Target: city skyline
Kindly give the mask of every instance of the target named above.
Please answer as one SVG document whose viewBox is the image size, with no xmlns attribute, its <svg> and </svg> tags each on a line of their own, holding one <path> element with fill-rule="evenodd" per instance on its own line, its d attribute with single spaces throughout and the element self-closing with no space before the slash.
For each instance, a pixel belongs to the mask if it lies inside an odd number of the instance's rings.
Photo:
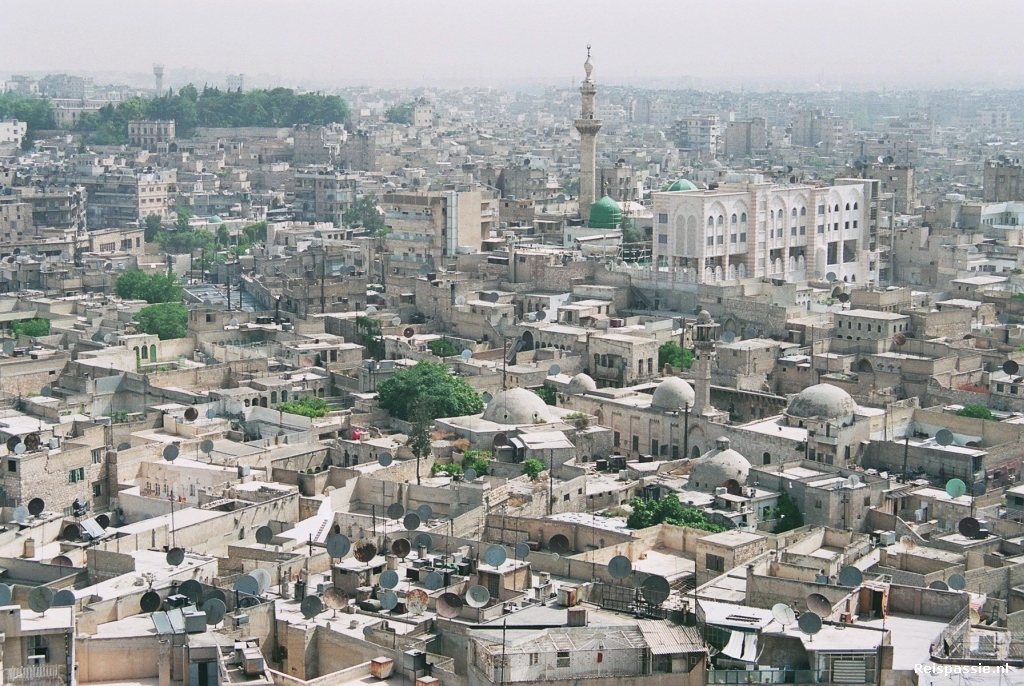
<svg viewBox="0 0 1024 686">
<path fill-rule="evenodd" d="M 838 88 L 1021 86 L 1024 80 L 1013 55 L 1012 18 L 1022 15 L 1018 4 L 996 0 L 972 5 L 970 13 L 960 17 L 953 2 L 858 3 L 856 11 L 834 16 L 808 0 L 787 0 L 769 5 L 735 0 L 699 6 L 653 1 L 626 8 L 610 2 L 519 3 L 517 13 L 501 7 L 457 1 L 425 6 L 394 1 L 348 4 L 309 2 L 286 14 L 266 2 L 244 3 L 228 0 L 213 7 L 186 0 L 173 15 L 157 8 L 113 1 L 81 3 L 46 0 L 27 6 L 10 6 L 0 30 L 0 71 L 11 73 L 65 72 L 136 79 L 148 74 L 152 63 L 166 64 L 168 86 L 208 78 L 244 71 L 252 85 L 304 85 L 309 87 L 568 84 L 577 77 L 587 44 L 593 44 L 596 71 L 602 83 L 660 86 Z M 117 35 L 117 49 L 96 48 L 94 35 Z M 39 16 L 62 16 L 65 21 L 37 29 Z M 964 38 L 983 34 L 985 49 Z M 160 31 L 138 30 L 159 25 Z"/>
</svg>

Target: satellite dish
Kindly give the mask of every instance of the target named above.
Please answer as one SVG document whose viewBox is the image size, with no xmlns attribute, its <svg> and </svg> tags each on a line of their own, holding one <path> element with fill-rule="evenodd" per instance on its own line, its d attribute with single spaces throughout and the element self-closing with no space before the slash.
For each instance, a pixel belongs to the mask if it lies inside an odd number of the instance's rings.
<svg viewBox="0 0 1024 686">
<path fill-rule="evenodd" d="M 35 587 L 29 594 L 28 601 L 29 608 L 38 613 L 45 613 L 52 605 L 54 596 L 54 592 L 50 588 L 43 586 Z"/>
<path fill-rule="evenodd" d="M 400 503 L 396 502 L 389 505 L 386 510 L 388 517 L 393 520 L 401 519 L 405 513 L 405 507 Z"/>
<path fill-rule="evenodd" d="M 432 548 L 432 537 L 427 533 L 421 533 L 417 534 L 413 542 L 416 547 L 422 547 L 428 550 Z"/>
<path fill-rule="evenodd" d="M 810 612 L 814 613 L 821 616 L 828 616 L 832 611 L 832 602 L 826 597 L 818 593 L 813 593 L 807 596 L 806 601 L 807 606 Z"/>
<path fill-rule="evenodd" d="M 130 449 L 131 447 L 130 443 L 126 442 L 119 443 L 116 449 L 118 451 L 122 451 Z"/>
<path fill-rule="evenodd" d="M 243 608 L 247 608 L 259 606 L 261 601 L 258 597 L 250 596 L 244 596 L 239 598 L 238 603 L 238 607 Z"/>
<path fill-rule="evenodd" d="M 421 523 L 419 515 L 416 513 L 413 512 L 406 514 L 403 520 L 403 525 L 407 531 L 415 531 L 420 527 Z"/>
<path fill-rule="evenodd" d="M 194 407 L 190 407 L 185 410 L 184 415 L 185 420 L 191 422 L 196 420 L 199 415 L 198 410 Z"/>
<path fill-rule="evenodd" d="M 360 562 L 366 563 L 372 560 L 377 554 L 377 547 L 372 541 L 363 539 L 354 546 L 354 557 Z"/>
<path fill-rule="evenodd" d="M 632 565 L 631 561 L 627 556 L 619 555 L 612 558 L 609 562 L 607 567 L 609 575 L 614 579 L 619 580 L 626 578 L 632 571 Z"/>
<path fill-rule="evenodd" d="M 818 633 L 822 627 L 822 618 L 817 614 L 813 612 L 807 612 L 800 615 L 798 625 L 802 633 L 811 636 Z"/>
<path fill-rule="evenodd" d="M 429 590 L 437 590 L 444 586 L 444 578 L 440 573 L 433 571 L 426 575 L 423 581 L 423 585 Z"/>
<path fill-rule="evenodd" d="M 37 517 L 45 510 L 45 504 L 42 498 L 32 498 L 28 504 L 28 512 L 33 516 Z"/>
<path fill-rule="evenodd" d="M 212 440 L 207 439 L 200 442 L 200 448 L 201 452 L 208 454 L 212 453 L 214 448 L 214 444 Z"/>
<path fill-rule="evenodd" d="M 772 612 L 775 620 L 785 627 L 793 624 L 796 620 L 796 616 L 794 610 L 784 603 L 777 603 L 772 608 Z"/>
<path fill-rule="evenodd" d="M 466 350 L 461 351 L 460 356 L 462 359 L 467 361 L 472 358 L 472 353 L 470 350 L 466 349 Z"/>
<path fill-rule="evenodd" d="M 520 560 L 525 560 L 528 556 L 530 552 L 530 548 L 528 544 L 524 542 L 521 542 L 515 545 L 514 551 L 515 557 Z"/>
<path fill-rule="evenodd" d="M 391 324 L 396 327 L 401 325 L 402 321 L 401 322 L 401 317 L 396 317 L 391 320 Z"/>
<path fill-rule="evenodd" d="M 402 559 L 408 556 L 411 551 L 411 545 L 407 539 L 400 538 L 393 541 L 391 546 L 391 550 L 394 555 Z"/>
<path fill-rule="evenodd" d="M 378 454 L 377 460 L 379 465 L 383 467 L 386 467 L 392 464 L 393 460 L 393 455 L 389 452 L 383 452 Z"/>
<path fill-rule="evenodd" d="M 6 440 L 6 445 L 9 451 L 13 451 L 20 442 L 20 438 L 17 436 L 12 436 Z"/>
<path fill-rule="evenodd" d="M 459 615 L 463 608 L 463 601 L 456 593 L 444 593 L 438 598 L 436 606 L 438 615 L 450 619 Z"/>
<path fill-rule="evenodd" d="M 671 589 L 669 582 L 663 576 L 657 575 L 651 575 L 646 578 L 641 585 L 641 593 L 646 601 L 654 605 L 659 605 L 665 601 L 669 596 Z"/>
<path fill-rule="evenodd" d="M 399 584 L 399 577 L 397 571 L 393 570 L 386 570 L 379 576 L 379 583 L 382 588 L 387 589 L 393 589 Z"/>
<path fill-rule="evenodd" d="M 894 344 L 899 347 L 903 346 L 907 340 L 905 334 L 901 333 L 897 333 L 893 339 Z"/>
<path fill-rule="evenodd" d="M 226 603 L 227 601 L 227 597 L 225 593 L 221 589 L 215 588 L 209 591 L 206 595 L 207 600 L 216 598 Z"/>
<path fill-rule="evenodd" d="M 15 521 L 20 524 L 25 524 L 29 518 L 30 514 L 27 508 L 23 506 L 18 506 L 13 510 L 12 515 Z"/>
<path fill-rule="evenodd" d="M 475 480 L 478 476 L 477 471 L 471 468 L 467 468 L 464 473 L 464 477 L 466 481 L 471 481 Z"/>
<path fill-rule="evenodd" d="M 178 593 L 185 596 L 194 604 L 198 603 L 199 599 L 202 594 L 202 586 L 196 579 L 189 579 L 181 584 L 178 589 Z"/>
<path fill-rule="evenodd" d="M 474 585 L 467 590 L 465 599 L 467 604 L 471 607 L 476 608 L 484 607 L 490 601 L 490 592 L 485 586 L 479 585 Z"/>
<path fill-rule="evenodd" d="M 50 562 L 51 565 L 55 565 L 63 567 L 72 567 L 74 566 L 72 561 L 68 556 L 60 555 L 53 558 Z"/>
<path fill-rule="evenodd" d="M 389 590 L 380 595 L 380 603 L 383 610 L 389 611 L 395 609 L 398 604 L 398 596 L 394 592 Z"/>
<path fill-rule="evenodd" d="M 239 325 L 239 320 L 235 318 L 231 318 L 228 323 L 229 326 L 234 327 L 238 327 Z"/>
<path fill-rule="evenodd" d="M 23 455 L 26 451 L 26 447 L 24 443 L 19 443 L 15 445 L 14 450 L 15 455 Z"/>
<path fill-rule="evenodd" d="M 66 589 L 58 591 L 54 596 L 53 603 L 53 607 L 71 607 L 75 605 L 76 601 L 76 597 L 73 591 Z"/>
<path fill-rule="evenodd" d="M 553 376 L 557 375 L 561 373 L 561 369 L 560 365 L 556 364 L 552 364 L 549 369 L 549 375 Z"/>
<path fill-rule="evenodd" d="M 264 525 L 257 529 L 255 536 L 257 543 L 264 545 L 269 544 L 274 537 L 274 531 L 270 526 Z"/>
<path fill-rule="evenodd" d="M 495 567 L 500 567 L 507 559 L 507 554 L 503 546 L 497 545 L 490 545 L 484 553 L 484 561 L 489 565 Z"/>
<path fill-rule="evenodd" d="M 940 429 L 935 435 L 935 441 L 942 446 L 947 446 L 953 443 L 954 439 L 954 435 L 949 429 Z M 951 480 L 947 485 L 947 493 L 952 485 L 952 481 Z M 951 497 L 960 497 L 958 496 L 954 496 L 950 493 Z M 964 483 L 961 480 L 960 483 Z"/>
<path fill-rule="evenodd" d="M 414 589 L 407 594 L 406 599 L 406 607 L 409 613 L 416 615 L 423 614 L 427 609 L 429 601 L 429 597 L 427 593 L 420 589 Z"/>
<path fill-rule="evenodd" d="M 173 461 L 179 456 L 180 452 L 178 446 L 172 444 L 165 447 L 162 452 L 163 458 L 168 461 Z"/>
<path fill-rule="evenodd" d="M 422 504 L 415 510 L 422 522 L 426 522 L 433 518 L 433 510 L 429 504 Z"/>
<path fill-rule="evenodd" d="M 366 314 L 374 314 L 378 311 L 376 307 L 372 305 L 368 305 L 365 310 Z"/>
<path fill-rule="evenodd" d="M 493 303 L 497 303 L 500 298 L 499 294 L 495 292 L 484 293 L 484 300 Z"/>
<path fill-rule="evenodd" d="M 1018 363 L 1013 360 L 1008 360 L 1003 363 L 1002 368 L 1003 372 L 1009 375 L 1014 375 L 1018 374 L 1020 368 Z"/>
<path fill-rule="evenodd" d="M 850 299 L 850 298 L 849 294 L 845 293 L 840 293 L 837 298 L 838 299 L 840 303 L 847 303 Z"/>
<path fill-rule="evenodd" d="M 975 482 L 972 486 L 971 491 L 973 497 L 980 497 L 984 495 L 987 491 L 987 486 L 985 482 L 981 481 L 982 482 Z"/>
<path fill-rule="evenodd" d="M 978 538 L 981 530 L 980 522 L 976 519 L 972 517 L 965 517 L 958 522 L 958 532 L 966 538 L 973 539 Z"/>
<path fill-rule="evenodd" d="M 157 592 L 150 590 L 143 594 L 140 600 L 140 608 L 142 612 L 147 613 L 153 612 L 158 610 L 162 603 L 161 598 Z"/>
<path fill-rule="evenodd" d="M 859 587 L 863 581 L 863 573 L 859 568 L 852 566 L 845 566 L 840 570 L 839 577 L 839 584 L 848 587 Z"/>
<path fill-rule="evenodd" d="M 484 392 L 482 395 L 482 400 L 483 398 L 484 403 L 490 403 L 493 398 L 492 394 L 488 392 Z"/>
<path fill-rule="evenodd" d="M 725 331 L 722 335 L 722 339 L 724 343 L 729 344 L 734 343 L 736 336 L 732 331 Z"/>
<path fill-rule="evenodd" d="M 202 606 L 202 610 L 206 616 L 206 624 L 212 626 L 217 624 L 222 621 L 227 610 L 226 604 L 221 600 L 214 598 L 205 601 Z"/>
<path fill-rule="evenodd" d="M 946 583 L 940 580 L 936 580 L 929 584 L 928 588 L 935 590 L 940 590 L 944 591 L 949 590 L 949 588 Z"/>
<path fill-rule="evenodd" d="M 403 332 L 403 336 L 408 339 L 414 337 L 415 335 L 415 330 L 411 327 L 407 327 Z"/>
<path fill-rule="evenodd" d="M 303 599 L 300 605 L 300 609 L 304 617 L 308 620 L 323 612 L 324 606 L 319 596 L 312 595 Z"/>
<path fill-rule="evenodd" d="M 860 485 L 861 481 L 861 477 L 857 474 L 851 474 L 846 481 L 846 486 L 849 488 L 856 488 Z"/>
<path fill-rule="evenodd" d="M 535 317 L 536 321 L 541 322 L 545 321 L 547 317 L 548 312 L 542 308 L 539 308 L 535 313 Z"/>
<path fill-rule="evenodd" d="M 342 534 L 332 534 L 327 539 L 326 544 L 326 548 L 331 558 L 338 559 L 344 558 L 349 552 L 351 548 L 351 544 L 349 538 Z"/>
<path fill-rule="evenodd" d="M 249 574 L 245 574 L 237 578 L 233 584 L 233 590 L 245 595 L 254 596 L 259 596 L 259 582 L 255 577 Z"/>
<path fill-rule="evenodd" d="M 461 306 L 466 304 L 466 299 L 465 297 L 460 295 L 461 296 L 456 296 L 455 301 L 455 305 L 460 306 Z"/>
<path fill-rule="evenodd" d="M 947 583 L 949 588 L 955 590 L 960 590 L 964 589 L 966 585 L 966 581 L 965 577 L 961 574 L 952 574 L 947 581 Z"/>
<path fill-rule="evenodd" d="M 900 537 L 900 544 L 907 550 L 911 550 L 916 548 L 916 542 L 910 535 L 905 535 Z"/>
<path fill-rule="evenodd" d="M 270 587 L 272 581 L 270 573 L 266 570 L 261 568 L 257 568 L 250 572 L 250 575 L 257 580 L 259 587 L 259 593 L 262 594 L 266 592 Z"/>
<path fill-rule="evenodd" d="M 548 548 L 553 552 L 560 555 L 564 555 L 570 551 L 570 544 L 568 538 L 562 534 L 556 534 L 549 539 L 548 544 Z"/>
<path fill-rule="evenodd" d="M 169 566 L 178 566 L 184 561 L 185 555 L 185 550 L 179 547 L 174 547 L 169 550 L 166 555 L 166 561 Z"/>
<path fill-rule="evenodd" d="M 972 607 L 969 612 L 970 624 L 974 625 L 979 623 L 981 619 L 980 613 L 976 609 Z"/>
<path fill-rule="evenodd" d="M 838 280 L 838 279 L 837 275 L 833 272 L 828 272 L 826 275 L 826 280 L 829 282 L 834 282 Z"/>
<path fill-rule="evenodd" d="M 345 591 L 338 587 L 330 587 L 324 591 L 323 600 L 327 607 L 334 610 L 344 609 L 348 604 L 348 595 Z"/>
<path fill-rule="evenodd" d="M 954 499 L 958 498 L 964 495 L 967 491 L 966 484 L 960 479 L 955 478 L 948 481 L 945 488 L 947 494 Z"/>
<path fill-rule="evenodd" d="M 999 313 L 996 317 L 997 321 L 1001 324 L 1005 325 L 1005 324 L 1009 323 L 1010 319 L 1009 315 L 1005 313 Z"/>
</svg>

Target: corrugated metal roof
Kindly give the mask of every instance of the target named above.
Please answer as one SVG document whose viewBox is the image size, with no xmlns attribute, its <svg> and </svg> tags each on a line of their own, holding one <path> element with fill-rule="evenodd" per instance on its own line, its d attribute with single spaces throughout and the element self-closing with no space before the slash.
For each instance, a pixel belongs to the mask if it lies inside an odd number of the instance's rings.
<svg viewBox="0 0 1024 686">
<path fill-rule="evenodd" d="M 659 655 L 701 652 L 707 650 L 696 627 L 676 626 L 660 621 L 642 620 L 637 622 L 637 626 L 643 635 L 653 655 Z"/>
</svg>

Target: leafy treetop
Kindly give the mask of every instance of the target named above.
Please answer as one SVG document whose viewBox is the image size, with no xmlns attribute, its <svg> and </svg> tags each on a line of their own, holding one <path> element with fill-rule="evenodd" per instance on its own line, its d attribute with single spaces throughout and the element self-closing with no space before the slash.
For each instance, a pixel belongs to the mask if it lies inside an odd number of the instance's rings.
<svg viewBox="0 0 1024 686">
<path fill-rule="evenodd" d="M 399 372 L 378 384 L 378 402 L 381 407 L 400 419 L 406 420 L 413 419 L 415 408 L 421 408 L 431 418 L 461 416 L 479 413 L 483 410 L 483 399 L 463 378 L 452 376 L 444 364 L 423 360 L 413 367 Z"/>
<path fill-rule="evenodd" d="M 142 308 L 135 316 L 139 330 L 145 333 L 158 336 L 160 340 L 183 338 L 188 335 L 187 323 L 188 319 L 188 309 L 182 305 L 175 303 L 159 303 Z"/>
<path fill-rule="evenodd" d="M 630 503 L 632 511 L 627 519 L 627 526 L 632 529 L 641 529 L 663 523 L 703 530 L 715 533 L 725 531 L 724 527 L 711 523 L 707 518 L 706 514 L 701 510 L 683 505 L 675 494 L 671 494 L 659 500 L 635 498 Z"/>
</svg>

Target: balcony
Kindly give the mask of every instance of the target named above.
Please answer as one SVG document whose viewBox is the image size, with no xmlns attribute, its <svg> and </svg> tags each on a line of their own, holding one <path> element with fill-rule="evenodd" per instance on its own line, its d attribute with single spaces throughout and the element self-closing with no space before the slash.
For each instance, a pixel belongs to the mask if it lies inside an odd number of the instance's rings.
<svg viewBox="0 0 1024 686">
<path fill-rule="evenodd" d="M 5 683 L 20 686 L 62 686 L 67 683 L 67 669 L 65 665 L 49 664 L 22 667 L 6 668 L 3 671 Z"/>
</svg>

